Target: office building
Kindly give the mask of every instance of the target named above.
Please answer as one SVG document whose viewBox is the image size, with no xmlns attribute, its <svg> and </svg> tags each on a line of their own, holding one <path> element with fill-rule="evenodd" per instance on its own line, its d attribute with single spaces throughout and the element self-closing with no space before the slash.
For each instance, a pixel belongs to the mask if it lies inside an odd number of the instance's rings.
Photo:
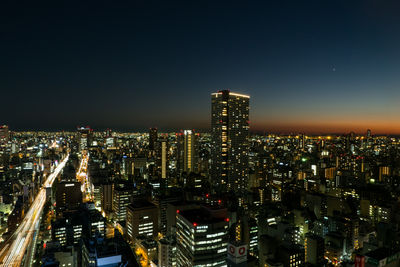
<svg viewBox="0 0 400 267">
<path fill-rule="evenodd" d="M 297 245 L 280 245 L 277 251 L 277 255 L 276 255 L 279 262 L 283 263 L 283 266 L 293 267 L 297 267 L 304 266 L 304 250 L 301 246 Z"/>
<path fill-rule="evenodd" d="M 306 235 L 304 247 L 305 247 L 305 262 L 316 266 L 323 266 L 324 262 L 324 251 L 325 253 L 324 239 L 321 237 L 310 233 L 306 234 Z"/>
<path fill-rule="evenodd" d="M 105 133 L 105 137 L 104 140 L 105 145 L 107 148 L 111 148 L 115 147 L 115 139 L 112 133 L 112 130 L 111 129 L 107 129 Z"/>
<path fill-rule="evenodd" d="M 0 127 L 0 143 L 7 143 L 9 140 L 10 135 L 9 133 L 9 129 L 7 125 L 3 125 L 1 126 Z"/>
<path fill-rule="evenodd" d="M 78 253 L 73 247 L 69 250 L 68 248 L 66 251 L 62 251 L 56 252 L 54 254 L 55 259 L 59 262 L 59 266 L 68 267 L 77 267 L 78 265 L 78 261 L 77 256 L 78 258 Z"/>
<path fill-rule="evenodd" d="M 172 227 L 176 224 L 172 222 L 175 222 L 176 210 L 171 209 L 170 204 L 173 203 L 177 202 L 182 201 L 182 200 L 181 196 L 177 196 L 171 197 L 161 196 L 161 197 L 154 199 L 154 204 L 158 207 L 159 215 L 159 228 L 160 232 L 164 235 L 166 235 L 170 234 L 174 232 L 174 229 L 170 227 L 172 226 Z"/>
<path fill-rule="evenodd" d="M 81 183 L 76 181 L 62 181 L 57 184 L 56 189 L 56 205 L 57 215 L 59 216 L 63 211 L 70 210 L 76 210 L 82 202 L 83 198 L 82 199 Z"/>
<path fill-rule="evenodd" d="M 155 237 L 158 232 L 158 211 L 157 206 L 152 203 L 145 200 L 134 200 L 131 204 L 127 206 L 126 211 L 126 231 L 128 236 L 131 241 L 135 240 L 137 236 L 142 235 L 146 237 Z"/>
<path fill-rule="evenodd" d="M 131 201 L 133 194 L 133 188 L 132 188 L 126 184 L 122 183 L 118 183 L 114 185 L 113 196 L 113 210 L 115 214 L 115 217 L 118 222 L 124 222 L 126 219 L 126 208 L 131 202 Z"/>
<path fill-rule="evenodd" d="M 248 143 L 249 125 L 249 96 L 231 92 L 226 90 L 211 94 L 211 126 L 212 130 L 211 137 L 211 155 L 212 159 L 211 166 L 211 179 L 220 190 L 225 191 L 243 192 L 246 188 L 248 183 L 248 153 L 249 147 Z"/>
<path fill-rule="evenodd" d="M 189 130 L 185 130 L 178 134 L 178 165 L 180 173 L 184 172 L 188 173 L 193 172 L 197 172 L 198 168 L 197 163 L 198 165 L 198 150 L 197 143 L 198 135 L 193 132 L 195 131 Z"/>
<path fill-rule="evenodd" d="M 158 259 L 159 267 L 175 267 L 177 263 L 176 262 L 176 253 L 177 247 L 176 240 L 170 236 L 162 238 L 158 242 Z"/>
<path fill-rule="evenodd" d="M 163 179 L 167 179 L 168 174 L 169 154 L 169 143 L 167 137 L 162 137 L 164 138 L 159 139 L 157 143 L 157 172 L 159 177 Z"/>
<path fill-rule="evenodd" d="M 76 130 L 78 131 L 78 135 L 79 151 L 80 151 L 88 149 L 89 146 L 91 146 L 93 138 L 93 131 L 90 127 L 86 126 L 87 127 L 80 127 Z"/>
<path fill-rule="evenodd" d="M 149 151 L 154 151 L 156 149 L 156 145 L 158 138 L 158 132 L 157 128 L 150 128 L 149 131 Z"/>
<path fill-rule="evenodd" d="M 181 211 L 177 210 L 177 266 L 216 266 L 214 267 L 226 266 L 228 237 L 228 227 L 229 221 L 226 216 L 227 216 L 226 209 L 217 209 L 202 207 L 200 208 Z"/>
<path fill-rule="evenodd" d="M 176 215 L 178 211 L 184 211 L 184 210 L 200 208 L 200 206 L 196 203 L 184 203 L 181 199 L 177 198 L 174 199 L 176 200 L 170 199 L 166 200 L 167 204 L 165 220 L 164 221 L 165 225 L 164 227 L 165 231 L 164 234 L 161 228 L 161 232 L 165 235 L 174 235 L 176 232 L 176 220 L 177 216 Z M 162 226 L 163 220 L 160 220 L 161 224 Z"/>
<path fill-rule="evenodd" d="M 128 244 L 123 240 L 121 236 L 117 235 L 113 238 L 105 238 L 101 236 L 97 236 L 93 238 L 83 238 L 82 242 L 81 251 L 82 249 L 81 258 L 82 266 L 87 267 L 101 267 L 134 266 L 139 266 L 135 261 L 134 257 Z"/>
<path fill-rule="evenodd" d="M 110 182 L 109 183 L 105 183 L 101 185 L 100 193 L 101 197 L 101 206 L 102 212 L 103 212 L 107 215 L 108 215 L 113 212 L 113 196 L 114 184 Z"/>
<path fill-rule="evenodd" d="M 106 220 L 96 208 L 94 203 L 88 202 L 82 205 L 79 213 L 81 217 L 81 221 L 83 222 L 83 231 L 87 237 L 88 236 L 93 237 L 99 234 L 103 236 L 105 235 L 106 231 Z"/>
<path fill-rule="evenodd" d="M 76 210 L 72 212 L 65 212 L 62 217 L 52 222 L 52 235 L 53 241 L 58 241 L 61 246 L 70 246 L 78 244 L 82 236 L 91 237 L 98 235 L 105 235 L 106 225 L 106 219 L 101 215 L 99 211 L 95 209 L 94 203 L 87 202 L 83 204 Z"/>
<path fill-rule="evenodd" d="M 67 246 L 74 246 L 78 245 L 81 237 L 82 237 L 83 223 L 79 215 L 75 214 L 67 217 L 60 218 L 52 222 L 51 225 L 52 237 L 53 241 L 58 241 L 62 247 Z"/>
</svg>

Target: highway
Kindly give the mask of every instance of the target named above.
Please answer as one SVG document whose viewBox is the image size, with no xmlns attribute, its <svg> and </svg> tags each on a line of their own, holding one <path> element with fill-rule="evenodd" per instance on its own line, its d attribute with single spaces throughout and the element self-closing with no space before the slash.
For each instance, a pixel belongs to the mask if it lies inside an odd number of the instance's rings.
<svg viewBox="0 0 400 267">
<path fill-rule="evenodd" d="M 88 178 L 88 174 L 87 170 L 88 166 L 89 154 L 86 150 L 82 153 L 82 157 L 79 170 L 78 170 L 76 178 L 82 183 L 82 191 L 84 195 L 84 202 L 91 201 L 93 201 L 93 194 L 92 185 L 89 180 Z"/>
<path fill-rule="evenodd" d="M 0 252 L 0 266 L 20 266 L 25 254 L 30 255 L 25 258 L 25 266 L 31 266 L 33 258 L 31 249 L 32 250 L 36 245 L 31 243 L 40 223 L 40 218 L 46 199 L 46 188 L 51 187 L 54 181 L 64 167 L 69 158 L 69 154 L 56 168 L 53 173 L 48 176 L 42 187 L 39 191 L 36 197 L 18 228 L 8 240 L 6 240 L 3 248 Z M 31 252 L 26 253 L 28 249 Z"/>
</svg>

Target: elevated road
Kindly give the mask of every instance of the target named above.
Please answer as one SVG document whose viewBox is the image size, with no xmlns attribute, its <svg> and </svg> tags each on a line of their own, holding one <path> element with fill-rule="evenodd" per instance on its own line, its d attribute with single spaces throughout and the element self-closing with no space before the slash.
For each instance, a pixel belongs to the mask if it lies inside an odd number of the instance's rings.
<svg viewBox="0 0 400 267">
<path fill-rule="evenodd" d="M 46 188 L 51 187 L 54 181 L 64 167 L 69 158 L 68 154 L 56 168 L 53 173 L 50 174 L 39 191 L 24 218 L 16 230 L 9 239 L 6 240 L 2 250 L 0 252 L 0 266 L 21 266 L 23 260 L 25 260 L 25 266 L 31 266 L 33 258 L 32 251 L 36 244 L 31 244 L 38 230 L 40 219 L 46 199 Z M 26 255 L 25 259 L 24 259 L 25 253 Z"/>
</svg>

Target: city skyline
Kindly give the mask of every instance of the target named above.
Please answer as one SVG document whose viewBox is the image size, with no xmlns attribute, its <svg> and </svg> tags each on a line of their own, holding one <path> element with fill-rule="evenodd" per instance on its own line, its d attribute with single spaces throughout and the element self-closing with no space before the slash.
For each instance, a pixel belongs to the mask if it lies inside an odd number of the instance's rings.
<svg viewBox="0 0 400 267">
<path fill-rule="evenodd" d="M 400 135 L 400 132 L 395 131 L 388 131 L 388 127 L 378 119 L 374 123 L 370 124 L 359 120 L 355 122 L 350 119 L 340 121 L 343 124 L 339 127 L 336 123 L 339 121 L 326 121 L 324 119 L 313 122 L 302 123 L 297 120 L 295 114 L 289 124 L 281 123 L 270 125 L 269 129 L 266 129 L 252 125 L 249 120 L 249 133 L 254 134 L 281 134 L 285 135 L 308 134 L 312 136 L 323 135 L 339 135 L 353 133 L 361 135 L 365 135 L 369 129 L 375 135 L 383 135 L 396 136 Z M 24 132 L 25 131 L 42 131 L 46 132 L 71 131 L 75 131 L 80 128 L 84 128 L 93 129 L 99 131 L 108 131 L 110 130 L 118 132 L 140 132 L 144 133 L 151 129 L 155 129 L 160 131 L 160 133 L 175 132 L 179 133 L 185 130 L 195 130 L 202 133 L 212 131 L 212 126 L 208 120 L 206 123 L 199 128 L 189 127 L 158 127 L 152 123 L 150 127 L 121 127 L 111 128 L 110 126 L 102 125 L 99 126 L 88 123 L 84 124 L 80 124 L 74 127 L 70 125 L 65 128 L 56 128 L 52 127 L 43 129 L 19 128 L 9 129 L 11 130 Z M 219 93 L 225 91 L 240 95 L 247 97 L 251 95 L 245 95 L 238 92 L 233 92 L 230 90 L 218 90 Z M 372 125 L 379 126 L 376 128 L 368 127 L 368 125 Z M 390 129 L 397 129 L 395 124 L 395 127 Z M 322 126 L 325 130 L 320 130 Z M 3 125 L 10 126 L 4 123 L 3 122 Z M 211 96 L 215 94 L 211 92 Z M 391 123 L 395 123 L 394 119 Z M 212 112 L 209 113 L 212 117 Z M 400 124 L 398 128 L 400 129 Z"/>
<path fill-rule="evenodd" d="M 400 0 L 272 1 L 259 0 L 147 1 L 45 1 L 36 2 L 0 1 L 0 267 L 126 267 L 394 267 L 400 265 Z"/>
<path fill-rule="evenodd" d="M 111 128 L 130 131 L 145 130 L 152 127 L 169 130 L 192 129 L 208 130 L 210 113 L 208 98 L 212 92 L 227 89 L 252 96 L 250 131 L 282 133 L 300 132 L 317 134 L 357 132 L 362 133 L 369 129 L 378 134 L 400 134 L 400 126 L 398 122 L 400 91 L 399 71 L 400 19 L 397 15 L 399 4 L 395 1 L 376 2 L 372 1 L 355 2 L 339 1 L 324 3 L 313 1 L 304 4 L 294 0 L 284 4 L 261 2 L 206 2 L 202 4 L 178 3 L 136 3 L 108 5 L 104 3 L 73 5 L 58 3 L 20 6 L 11 2 L 2 4 L 1 43 L 1 83 L 3 103 L 1 108 L 2 122 L 17 130 L 73 130 L 78 125 L 89 125 L 97 129 Z"/>
</svg>

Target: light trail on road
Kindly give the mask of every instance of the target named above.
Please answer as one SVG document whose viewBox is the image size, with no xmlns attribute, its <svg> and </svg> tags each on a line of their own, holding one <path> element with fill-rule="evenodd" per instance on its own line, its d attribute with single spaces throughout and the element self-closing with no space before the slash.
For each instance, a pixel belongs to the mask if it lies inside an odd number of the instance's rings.
<svg viewBox="0 0 400 267">
<path fill-rule="evenodd" d="M 56 168 L 53 173 L 48 176 L 42 187 L 39 191 L 36 197 L 25 216 L 21 223 L 11 237 L 7 240 L 5 245 L 3 249 L 0 253 L 0 258 L 1 262 L 0 266 L 20 266 L 22 262 L 26 250 L 32 240 L 33 234 L 36 226 L 40 218 L 44 205 L 46 201 L 46 188 L 51 187 L 54 181 L 64 167 L 68 160 L 69 156 L 68 154 L 64 159 Z"/>
</svg>

